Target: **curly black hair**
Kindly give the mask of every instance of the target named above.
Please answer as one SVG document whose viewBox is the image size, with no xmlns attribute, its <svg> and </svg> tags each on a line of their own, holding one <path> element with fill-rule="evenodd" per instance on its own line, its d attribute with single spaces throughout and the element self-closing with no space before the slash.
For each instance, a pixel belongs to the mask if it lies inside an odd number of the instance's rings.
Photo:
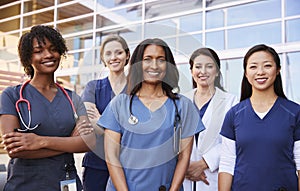
<svg viewBox="0 0 300 191">
<path fill-rule="evenodd" d="M 31 77 L 32 79 L 34 75 L 34 70 L 31 64 L 33 64 L 31 62 L 33 51 L 33 39 L 37 39 L 39 45 L 44 44 L 45 44 L 45 39 L 47 39 L 54 45 L 58 52 L 61 56 L 65 56 L 68 50 L 64 39 L 58 30 L 57 30 L 50 26 L 42 25 L 37 25 L 32 27 L 30 31 L 22 35 L 19 41 L 18 47 L 18 51 L 20 59 L 21 62 L 24 68 L 25 73 Z"/>
</svg>

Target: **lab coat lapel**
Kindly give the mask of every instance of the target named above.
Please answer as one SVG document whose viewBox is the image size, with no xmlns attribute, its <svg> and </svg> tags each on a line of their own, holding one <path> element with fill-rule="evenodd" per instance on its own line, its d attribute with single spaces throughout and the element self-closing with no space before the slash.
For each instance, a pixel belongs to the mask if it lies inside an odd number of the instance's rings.
<svg viewBox="0 0 300 191">
<path fill-rule="evenodd" d="M 224 94 L 217 88 L 216 87 L 216 91 L 214 96 L 213 96 L 211 101 L 202 119 L 203 124 L 206 128 L 203 135 L 198 137 L 198 145 L 199 145 L 198 149 L 199 153 L 201 156 L 214 144 L 215 140 L 218 136 L 221 127 L 220 124 L 222 124 L 223 117 L 224 113 L 224 108 L 222 108 L 222 103 L 225 99 Z"/>
</svg>

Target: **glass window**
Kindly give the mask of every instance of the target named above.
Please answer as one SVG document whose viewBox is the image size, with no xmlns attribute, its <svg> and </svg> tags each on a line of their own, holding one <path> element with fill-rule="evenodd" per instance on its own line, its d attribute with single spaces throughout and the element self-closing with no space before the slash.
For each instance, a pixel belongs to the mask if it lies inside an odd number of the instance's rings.
<svg viewBox="0 0 300 191">
<path fill-rule="evenodd" d="M 300 5 L 299 0 L 285 0 L 286 6 L 285 5 L 286 9 L 286 16 L 299 15 L 300 13 Z"/>
<path fill-rule="evenodd" d="M 67 46 L 69 50 L 70 51 L 82 49 L 89 49 L 93 46 L 92 39 L 93 39 L 92 34 L 89 34 L 85 35 L 77 36 L 73 37 L 69 37 L 65 38 Z"/>
<path fill-rule="evenodd" d="M 270 0 L 266 1 L 259 1 L 252 3 L 241 5 L 236 6 L 234 7 L 228 8 L 227 14 L 228 16 L 228 25 L 234 25 L 247 23 L 252 22 L 265 20 L 269 19 L 280 18 L 281 16 L 281 0 Z"/>
<path fill-rule="evenodd" d="M 255 44 L 261 43 L 272 44 L 280 43 L 281 41 L 281 25 L 280 21 L 275 23 L 271 23 L 262 25 L 252 26 L 228 30 L 228 43 L 227 47 L 230 48 L 239 48 L 252 46 Z"/>
<path fill-rule="evenodd" d="M 91 16 L 83 18 L 72 20 L 70 21 L 57 24 L 57 26 L 63 34 L 66 34 L 76 32 L 81 32 L 85 30 L 88 30 L 93 28 L 93 17 Z"/>
<path fill-rule="evenodd" d="M 300 72 L 300 66 L 299 62 L 300 58 L 300 52 L 296 52 L 294 53 L 288 53 L 287 58 L 287 65 L 286 70 L 287 68 L 286 75 L 286 96 L 293 101 L 298 102 L 296 103 L 300 104 L 300 91 L 299 87 L 300 81 L 299 70 Z"/>
<path fill-rule="evenodd" d="M 224 11 L 222 10 L 214 10 L 212 11 L 207 11 L 206 14 L 206 27 L 207 29 L 223 27 L 224 25 Z"/>
<path fill-rule="evenodd" d="M 175 23 L 171 20 L 162 20 L 164 21 L 160 21 L 151 23 L 146 23 L 145 26 L 145 38 L 149 38 L 160 37 L 160 38 L 173 35 L 176 35 L 177 31 L 176 23 Z"/>
<path fill-rule="evenodd" d="M 286 21 L 286 32 L 287 38 L 286 36 L 287 42 L 289 42 L 300 41 L 299 28 L 300 30 L 300 19 L 293 19 L 295 20 L 290 20 Z"/>
<path fill-rule="evenodd" d="M 18 30 L 20 26 L 20 19 L 18 18 L 19 19 L 15 19 L 4 22 L 0 22 L 0 32 L 6 32 L 16 30 Z"/>
<path fill-rule="evenodd" d="M 43 12 L 36 14 L 30 15 L 23 18 L 23 27 L 30 27 L 34 25 L 42 24 L 50 22 L 53 22 L 54 18 L 54 11 L 52 10 L 44 12 Z"/>
<path fill-rule="evenodd" d="M 196 34 L 198 35 L 187 35 L 178 37 L 179 41 L 177 50 L 178 54 L 186 55 L 188 58 L 191 55 L 194 50 L 203 46 L 202 41 L 202 35 L 200 34 Z"/>
<path fill-rule="evenodd" d="M 142 40 L 142 36 L 141 25 L 136 25 L 134 26 L 129 26 L 128 30 L 124 30 L 120 31 L 120 33 L 119 34 L 125 38 L 128 42 L 129 43 L 133 41 L 140 41 Z"/>
<path fill-rule="evenodd" d="M 41 0 L 39 1 L 35 0 L 31 0 L 29 1 L 24 1 L 24 13 L 30 12 L 32 11 L 41 9 L 46 8 L 53 6 L 54 6 L 54 0 Z"/>
<path fill-rule="evenodd" d="M 85 14 L 92 13 L 93 11 L 93 6 L 92 1 L 80 1 L 80 2 L 73 4 L 67 6 L 59 7 L 57 11 L 58 11 L 57 17 L 59 21 L 60 20 L 77 16 L 80 16 Z"/>
<path fill-rule="evenodd" d="M 162 16 L 170 14 L 178 13 L 190 10 L 196 9 L 202 6 L 202 3 L 198 3 L 198 1 L 190 0 L 158 0 L 158 1 L 146 3 L 145 8 L 146 6 L 146 10 L 145 15 L 147 19 L 153 18 L 158 16 Z"/>
<path fill-rule="evenodd" d="M 223 76 L 223 86 L 225 90 L 236 95 L 236 96 L 240 97 L 241 85 L 242 80 L 244 71 L 243 70 L 243 60 L 241 59 L 232 59 L 228 60 L 222 60 L 221 63 L 221 72 Z"/>
<path fill-rule="evenodd" d="M 190 69 L 190 65 L 188 63 L 189 58 L 188 57 L 186 63 L 182 63 L 178 64 L 177 62 L 177 66 L 179 73 L 179 81 L 180 93 L 184 94 L 185 93 L 190 92 L 188 91 L 192 90 L 192 77 Z"/>
<path fill-rule="evenodd" d="M 182 33 L 189 32 L 199 31 L 202 30 L 202 13 L 198 13 L 196 14 L 195 14 L 184 16 L 178 18 L 180 23 L 180 29 Z"/>
<path fill-rule="evenodd" d="M 20 14 L 20 4 L 16 4 L 18 5 L 15 5 L 8 7 L 0 9 L 1 14 L 0 15 L 0 19 L 4 19 L 10 17 L 15 16 Z"/>
<path fill-rule="evenodd" d="M 222 30 L 223 31 L 210 32 L 206 33 L 206 46 L 210 47 L 216 50 L 222 50 L 226 47 L 223 46 L 225 46 L 224 31 Z"/>
<path fill-rule="evenodd" d="M 97 0 L 97 3 L 107 8 L 111 8 L 119 6 L 127 5 L 132 3 L 141 2 L 141 0 Z"/>
</svg>

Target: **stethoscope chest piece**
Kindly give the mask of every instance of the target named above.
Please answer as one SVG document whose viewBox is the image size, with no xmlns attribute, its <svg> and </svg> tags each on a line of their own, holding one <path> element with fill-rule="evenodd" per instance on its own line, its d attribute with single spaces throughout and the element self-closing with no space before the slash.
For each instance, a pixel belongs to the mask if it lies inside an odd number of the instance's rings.
<svg viewBox="0 0 300 191">
<path fill-rule="evenodd" d="M 138 118 L 131 114 L 128 120 L 129 124 L 134 125 L 138 123 Z"/>
</svg>

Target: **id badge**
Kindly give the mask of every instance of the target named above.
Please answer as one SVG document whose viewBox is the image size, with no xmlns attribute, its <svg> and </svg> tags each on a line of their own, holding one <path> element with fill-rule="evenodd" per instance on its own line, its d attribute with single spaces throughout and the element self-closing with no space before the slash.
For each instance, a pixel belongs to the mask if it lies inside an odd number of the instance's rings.
<svg viewBox="0 0 300 191">
<path fill-rule="evenodd" d="M 68 180 L 60 181 L 60 183 L 61 191 L 77 191 L 76 183 L 76 179 L 70 179 Z"/>
</svg>

